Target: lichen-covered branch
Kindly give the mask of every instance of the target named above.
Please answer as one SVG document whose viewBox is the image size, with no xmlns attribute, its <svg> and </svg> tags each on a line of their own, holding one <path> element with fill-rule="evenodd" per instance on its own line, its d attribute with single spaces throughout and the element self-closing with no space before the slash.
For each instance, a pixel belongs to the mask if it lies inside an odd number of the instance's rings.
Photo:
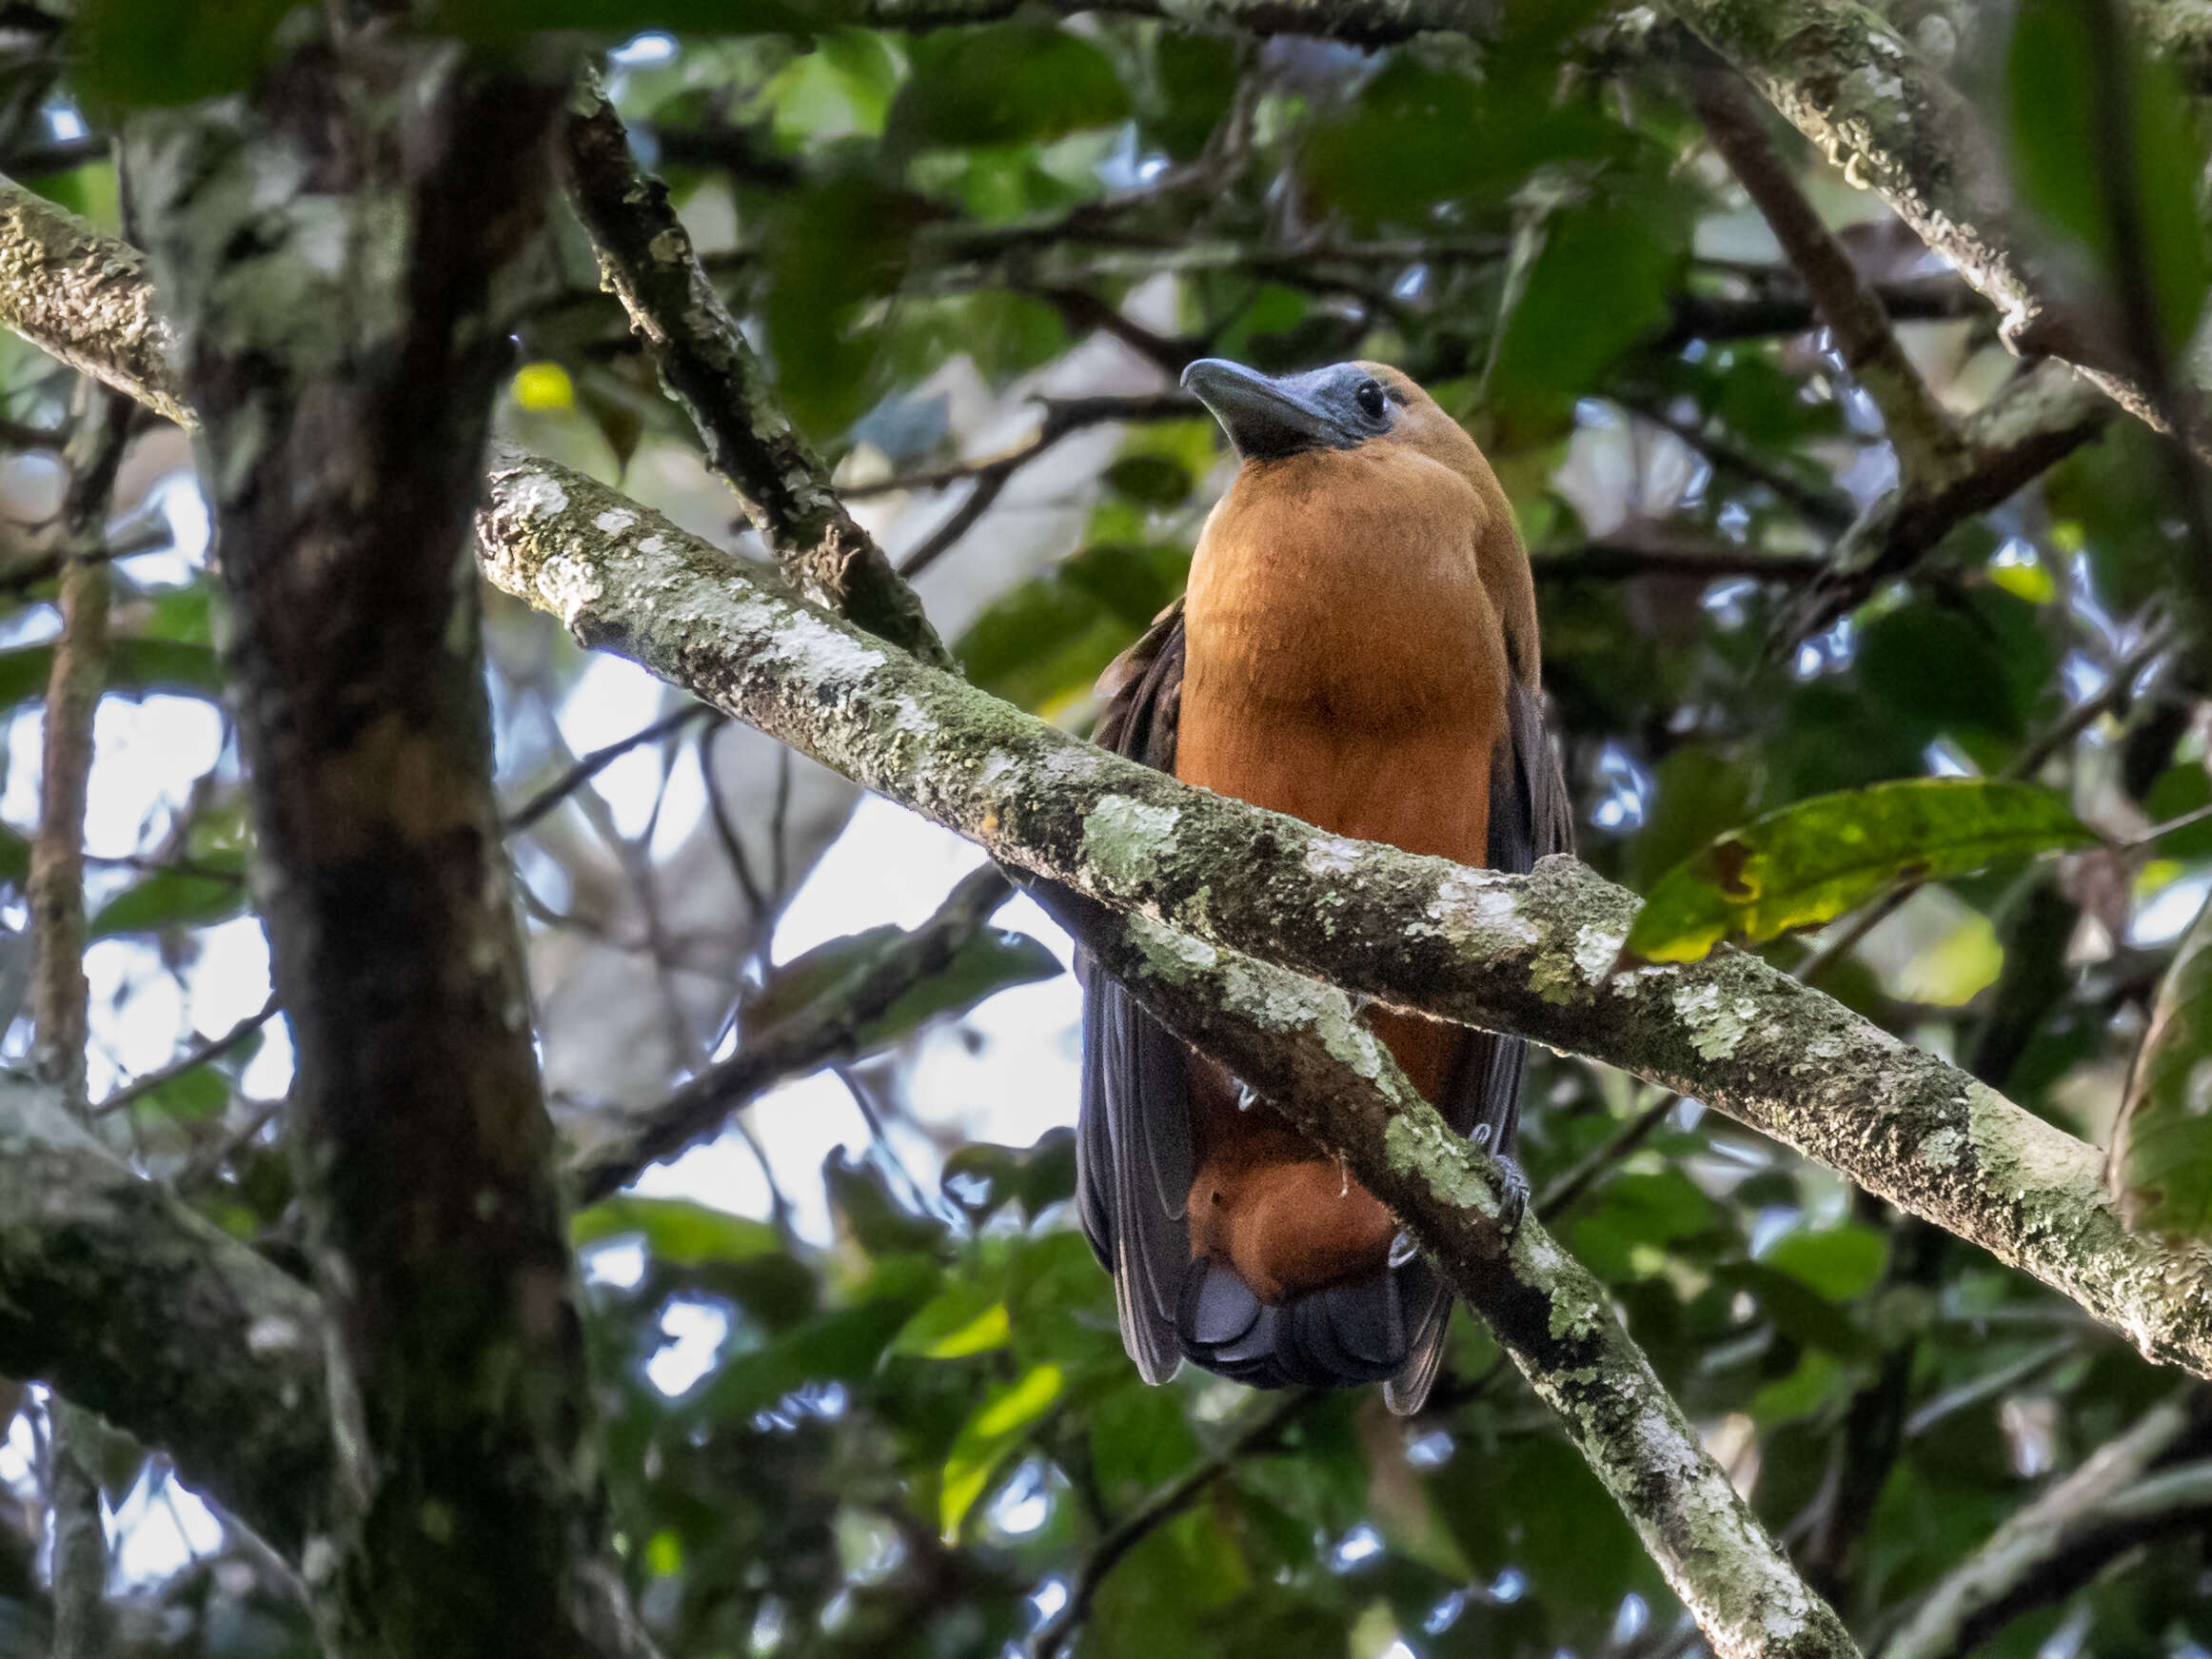
<svg viewBox="0 0 2212 1659">
<path fill-rule="evenodd" d="M 1854 521 L 1833 548 L 1827 571 L 1778 620 L 1777 636 L 1787 644 L 1819 631 L 1865 600 L 1882 581 L 1911 566 L 1965 518 L 1998 504 L 2097 432 L 2109 406 L 2064 365 L 2046 364 L 2020 377 L 1965 423 L 1954 421 L 1935 399 L 1897 341 L 1882 301 L 1820 218 L 1767 134 L 1760 109 L 1733 69 L 1700 50 L 1685 72 L 1709 136 L 1753 200 L 1804 282 L 1844 361 L 1880 410 L 1899 463 L 1899 483 Z M 2146 395 L 2161 390 L 2146 378 Z"/>
<path fill-rule="evenodd" d="M 2166 420 L 2143 373 L 2116 335 L 2034 255 L 2037 240 L 2017 213 L 1994 142 L 1975 109 L 1877 10 L 1855 0 L 1669 0 L 1668 10 L 1730 63 L 1857 184 L 1871 186 L 1911 227 L 2000 310 L 2002 333 L 2018 351 L 2057 356 L 2077 365 L 2125 409 L 2163 430 Z"/>
<path fill-rule="evenodd" d="M 67 1398 L 172 1454 L 180 1472 L 295 1561 L 310 1537 L 327 1534 L 335 1464 L 323 1357 L 327 1326 L 315 1292 L 133 1171 L 100 1145 L 53 1091 L 19 1077 L 0 1077 L 0 1373 L 43 1379 Z"/>
<path fill-rule="evenodd" d="M 653 359 L 665 390 L 688 412 L 705 445 L 708 466 L 732 486 L 784 567 L 820 602 L 872 632 L 942 667 L 952 662 L 917 600 L 874 541 L 849 514 L 818 457 L 767 391 L 765 371 L 701 267 L 662 183 L 639 167 L 619 116 L 595 86 L 580 91 L 562 127 L 569 197 L 598 247 L 603 286 L 618 297 Z"/>
<path fill-rule="evenodd" d="M 370 32 L 303 44 L 250 104 L 239 100 L 143 116 L 132 128 L 133 192 L 178 338 L 182 383 L 202 422 L 229 628 L 223 658 L 248 764 L 262 915 L 298 1061 L 286 1119 L 317 1277 L 329 1306 L 338 1525 L 303 1561 L 326 1646 L 338 1654 L 635 1652 L 640 1644 L 602 1561 L 602 1495 L 573 1274 L 533 1046 L 521 944 L 490 777 L 491 735 L 467 536 L 493 400 L 508 372 L 507 338 L 550 194 L 549 140 L 567 78 L 559 63 L 480 65 L 446 46 Z"/>
<path fill-rule="evenodd" d="M 2103 1195 L 2097 1152 L 1751 955 L 1724 950 L 1699 965 L 1614 969 L 1637 899 L 1570 859 L 1549 859 L 1527 878 L 1480 871 L 1333 836 L 1118 760 L 838 623 L 765 577 L 598 484 L 544 463 L 506 456 L 494 464 L 490 505 L 478 521 L 485 572 L 498 586 L 561 617 L 580 641 L 631 657 L 661 676 L 1022 866 L 1225 947 L 1246 950 L 1397 1006 L 1528 1036 L 1701 1098 L 2043 1280 L 2128 1334 L 2145 1353 L 2212 1376 L 2212 1254 L 2171 1250 L 2129 1234 Z"/>
<path fill-rule="evenodd" d="M 2212 0 L 2129 0 L 2128 13 L 2148 46 L 2171 63 L 2187 88 L 2199 94 L 2212 93 Z"/>
<path fill-rule="evenodd" d="M 0 325 L 25 337 L 60 361 L 188 427 L 195 425 L 169 364 L 170 333 L 156 310 L 141 253 L 10 180 L 0 179 Z"/>
<path fill-rule="evenodd" d="M 1775 622 L 1776 637 L 1792 642 L 1818 632 L 1866 600 L 1882 583 L 1913 566 L 1961 523 L 2002 503 L 2100 432 L 2112 413 L 2111 405 L 2068 365 L 2053 360 L 2020 374 L 1960 425 L 1965 449 L 1957 465 L 1930 476 L 1906 477 L 1870 505 L 1834 544 L 1823 573 Z"/>
<path fill-rule="evenodd" d="M 1407 1225 L 1499 1340 L 1539 1395 L 1553 1409 L 1721 1659 L 1856 1654 L 1837 1616 L 1804 1582 L 1703 1446 L 1593 1276 L 1563 1250 L 1509 1188 L 1501 1165 L 1451 1128 L 1412 1085 L 1343 993 L 1137 917 L 1125 928 L 1101 927 L 1084 914 L 1096 901 L 1040 884 L 1037 896 L 1097 953 L 1097 961 L 1173 1031 L 1228 1066 L 1311 1138 L 1337 1156 Z"/>
</svg>

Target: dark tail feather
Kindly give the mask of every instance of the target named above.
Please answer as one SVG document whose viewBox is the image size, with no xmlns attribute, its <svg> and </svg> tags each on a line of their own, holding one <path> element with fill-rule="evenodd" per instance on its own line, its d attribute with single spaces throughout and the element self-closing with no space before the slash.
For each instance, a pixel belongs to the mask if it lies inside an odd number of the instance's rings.
<svg viewBox="0 0 2212 1659">
<path fill-rule="evenodd" d="M 1397 1377 L 1412 1354 L 1412 1332 L 1400 1281 L 1407 1269 L 1382 1269 L 1369 1276 L 1322 1289 L 1274 1306 L 1261 1303 L 1226 1264 L 1206 1258 L 1191 1263 L 1178 1306 L 1177 1335 L 1184 1355 L 1206 1370 L 1259 1388 L 1352 1386 Z"/>
</svg>

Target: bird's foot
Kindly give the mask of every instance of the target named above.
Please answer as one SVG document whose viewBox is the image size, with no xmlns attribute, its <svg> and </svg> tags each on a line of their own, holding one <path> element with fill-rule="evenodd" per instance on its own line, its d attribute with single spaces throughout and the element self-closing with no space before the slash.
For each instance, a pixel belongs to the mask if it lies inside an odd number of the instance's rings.
<svg viewBox="0 0 2212 1659">
<path fill-rule="evenodd" d="M 1531 1184 L 1516 1159 L 1507 1155 L 1499 1155 L 1495 1157 L 1504 1177 L 1500 1202 L 1499 1225 L 1502 1236 L 1510 1243 L 1527 1215 L 1531 1202 Z"/>
</svg>

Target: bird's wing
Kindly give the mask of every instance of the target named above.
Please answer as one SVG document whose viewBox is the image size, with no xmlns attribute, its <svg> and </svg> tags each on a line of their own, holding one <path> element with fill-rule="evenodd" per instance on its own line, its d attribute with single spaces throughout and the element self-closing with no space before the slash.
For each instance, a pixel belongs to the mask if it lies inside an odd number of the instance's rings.
<svg viewBox="0 0 2212 1659">
<path fill-rule="evenodd" d="M 1100 1262 L 1113 1274 L 1124 1345 L 1146 1382 L 1165 1382 L 1181 1363 L 1175 1315 L 1191 1256 L 1185 1210 L 1194 1174 L 1185 1048 L 1106 974 L 1084 971 L 1084 1048 L 1077 1141 L 1077 1208 L 1084 1231 Z M 1182 607 L 1178 601 L 1100 678 L 1099 692 L 1107 700 L 1094 737 L 1103 747 L 1158 769 L 1173 773 L 1185 657 Z"/>
<path fill-rule="evenodd" d="M 1494 754 L 1491 774 L 1488 859 L 1491 868 L 1526 874 L 1539 857 L 1572 851 L 1571 807 L 1555 755 L 1544 728 L 1539 693 L 1515 678 L 1509 683 L 1506 730 Z M 1464 1041 L 1439 1106 L 1453 1128 L 1475 1138 L 1494 1155 L 1510 1155 L 1518 1124 L 1525 1044 L 1522 1038 L 1471 1030 Z M 1440 1366 L 1452 1306 L 1451 1290 L 1427 1263 L 1416 1257 L 1398 1269 L 1405 1305 L 1414 1313 L 1414 1333 L 1406 1366 L 1386 1385 L 1386 1401 L 1393 1411 L 1407 1415 L 1419 1410 Z"/>
</svg>

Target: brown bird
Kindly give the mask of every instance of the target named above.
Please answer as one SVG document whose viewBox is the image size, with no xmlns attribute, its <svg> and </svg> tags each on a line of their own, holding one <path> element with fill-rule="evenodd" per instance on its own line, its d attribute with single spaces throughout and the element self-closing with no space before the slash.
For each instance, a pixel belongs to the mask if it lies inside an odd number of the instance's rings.
<svg viewBox="0 0 2212 1659">
<path fill-rule="evenodd" d="M 1182 377 L 1224 426 L 1242 466 L 1200 535 L 1186 594 L 1103 677 L 1099 743 L 1194 783 L 1294 816 L 1334 833 L 1518 872 L 1571 842 L 1566 793 L 1542 725 L 1534 583 L 1503 490 L 1478 446 L 1419 386 L 1388 365 L 1353 362 L 1277 380 L 1221 360 L 1202 360 Z M 1115 1281 L 1124 1344 L 1147 1382 L 1165 1382 L 1183 1359 L 1257 1387 L 1383 1382 L 1394 1411 L 1417 1411 L 1439 1367 L 1451 1306 L 1449 1290 L 1400 1232 L 1391 1212 L 1274 1110 L 1152 1021 L 1116 982 L 1094 971 L 1087 976 L 1076 1200 L 1087 1236 Z M 1366 1016 L 1412 1080 L 1460 1132 L 1506 1156 L 1517 1124 L 1523 1042 L 1379 1009 Z"/>
</svg>

